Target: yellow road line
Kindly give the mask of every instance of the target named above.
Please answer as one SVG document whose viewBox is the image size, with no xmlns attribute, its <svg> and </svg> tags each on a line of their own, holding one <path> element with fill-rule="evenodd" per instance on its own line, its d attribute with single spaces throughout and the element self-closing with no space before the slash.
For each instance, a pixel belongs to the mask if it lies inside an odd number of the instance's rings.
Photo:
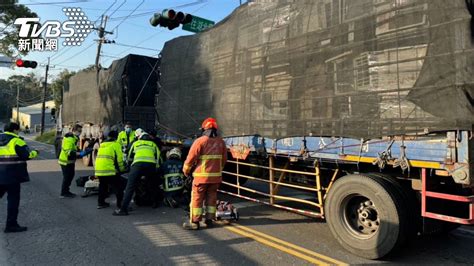
<svg viewBox="0 0 474 266">
<path fill-rule="evenodd" d="M 242 230 L 235 228 L 237 227 L 231 226 L 227 226 L 223 228 L 225 228 L 230 231 L 235 233 L 252 239 L 263 244 L 274 248 L 282 251 L 286 253 L 302 259 L 317 265 L 330 265 L 327 263 L 299 252 L 293 250 L 265 239 L 261 238 L 257 236 Z"/>
<path fill-rule="evenodd" d="M 307 249 L 288 242 L 282 240 L 247 227 L 241 225 L 233 224 L 233 226 L 239 229 L 244 230 L 248 232 L 267 239 L 278 243 L 286 246 L 293 249 L 324 260 L 333 264 L 340 265 L 347 265 L 347 264 L 343 262 L 329 257 L 313 251 Z"/>
</svg>

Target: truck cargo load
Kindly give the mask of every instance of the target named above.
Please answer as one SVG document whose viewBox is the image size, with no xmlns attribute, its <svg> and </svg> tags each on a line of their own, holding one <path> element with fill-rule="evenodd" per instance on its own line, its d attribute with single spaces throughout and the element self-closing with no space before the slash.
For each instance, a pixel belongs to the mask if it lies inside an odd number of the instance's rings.
<svg viewBox="0 0 474 266">
<path fill-rule="evenodd" d="M 166 43 L 162 53 L 162 92 L 159 97 L 158 109 L 161 123 L 183 134 L 194 134 L 198 123 L 208 116 L 214 116 L 218 119 L 223 135 L 259 134 L 271 138 L 294 136 L 346 136 L 358 138 L 367 138 L 444 130 L 470 130 L 474 120 L 473 102 L 474 96 L 474 53 L 471 35 L 471 15 L 464 0 L 445 1 L 441 0 L 360 0 L 356 1 L 326 0 L 302 1 L 270 0 L 254 0 L 236 10 L 228 17 L 204 33 L 174 39 Z"/>
<path fill-rule="evenodd" d="M 97 76 L 96 70 L 84 71 L 78 73 L 69 79 L 69 86 L 65 86 L 63 105 L 62 120 L 65 125 L 78 122 L 102 125 L 112 125 L 121 123 L 130 120 L 137 126 L 148 127 L 140 121 L 139 115 L 147 110 L 153 116 L 147 123 L 150 128 L 154 128 L 154 103 L 159 71 L 159 59 L 145 56 L 131 54 L 123 58 L 114 61 L 108 69 L 102 69 Z"/>
</svg>

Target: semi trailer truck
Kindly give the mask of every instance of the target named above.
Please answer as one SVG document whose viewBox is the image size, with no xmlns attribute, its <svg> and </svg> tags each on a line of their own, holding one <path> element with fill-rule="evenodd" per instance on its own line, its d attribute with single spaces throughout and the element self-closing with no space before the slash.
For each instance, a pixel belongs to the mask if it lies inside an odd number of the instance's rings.
<svg viewBox="0 0 474 266">
<path fill-rule="evenodd" d="M 458 226 L 473 224 L 474 157 L 472 130 L 474 119 L 474 61 L 472 17 L 472 1 L 458 0 L 315 0 L 309 1 L 255 0 L 239 7 L 229 16 L 211 28 L 195 35 L 179 37 L 167 42 L 161 52 L 160 85 L 157 108 L 161 124 L 183 135 L 192 135 L 203 118 L 216 117 L 229 149 L 229 160 L 224 171 L 226 177 L 221 192 L 326 220 L 333 235 L 343 247 L 355 254 L 372 259 L 383 257 L 418 235 L 448 232 Z"/>
</svg>

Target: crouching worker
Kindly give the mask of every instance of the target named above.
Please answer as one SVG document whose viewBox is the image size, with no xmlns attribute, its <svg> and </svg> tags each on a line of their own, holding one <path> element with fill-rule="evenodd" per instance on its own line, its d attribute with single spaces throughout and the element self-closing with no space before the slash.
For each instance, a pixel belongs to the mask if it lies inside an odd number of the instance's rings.
<svg viewBox="0 0 474 266">
<path fill-rule="evenodd" d="M 121 145 L 117 142 L 118 132 L 116 131 L 110 131 L 105 141 L 100 144 L 96 160 L 95 169 L 95 174 L 99 179 L 99 187 L 98 204 L 97 208 L 100 209 L 111 206 L 105 200 L 108 194 L 109 185 L 111 186 L 116 195 L 117 201 L 117 207 L 121 208 L 124 192 L 124 185 L 119 174 L 125 172 L 125 168 L 124 163 L 122 149 Z"/>
<path fill-rule="evenodd" d="M 140 129 L 137 129 L 135 133 L 139 139 L 133 143 L 129 152 L 128 161 L 132 161 L 130 173 L 129 173 L 123 202 L 121 208 L 112 214 L 116 216 L 123 216 L 128 215 L 129 205 L 132 199 L 137 183 L 142 176 L 145 176 L 148 180 L 156 177 L 157 170 L 160 165 L 160 150 L 152 140 L 147 133 Z"/>
<path fill-rule="evenodd" d="M 162 184 L 162 188 L 164 192 L 164 205 L 174 208 L 177 208 L 182 200 L 182 197 L 184 185 L 184 176 L 182 172 L 183 164 L 181 160 L 181 150 L 178 148 L 174 148 L 166 153 L 167 159 L 161 167 L 161 175 L 163 180 Z"/>
<path fill-rule="evenodd" d="M 199 222 L 201 221 L 203 212 L 203 202 L 206 206 L 205 213 L 205 222 L 207 227 L 211 227 L 216 214 L 217 191 L 222 181 L 222 171 L 227 159 L 227 152 L 225 143 L 222 138 L 217 136 L 217 121 L 213 118 L 208 118 L 201 124 L 202 136 L 193 142 L 183 168 L 183 173 L 187 176 L 193 175 L 191 202 L 190 211 L 190 220 L 182 226 L 189 230 L 196 230 L 200 227 Z"/>
</svg>

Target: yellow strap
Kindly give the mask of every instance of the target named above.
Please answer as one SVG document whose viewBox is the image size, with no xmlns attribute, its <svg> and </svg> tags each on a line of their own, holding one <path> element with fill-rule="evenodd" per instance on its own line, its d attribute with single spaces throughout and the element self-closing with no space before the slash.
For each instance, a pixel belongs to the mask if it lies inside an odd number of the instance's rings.
<svg viewBox="0 0 474 266">
<path fill-rule="evenodd" d="M 216 212 L 216 207 L 214 206 L 206 206 L 206 213 L 215 214 Z"/>
<path fill-rule="evenodd" d="M 155 148 L 150 146 L 146 146 L 142 145 L 144 146 L 139 146 L 135 147 L 136 152 L 137 151 L 144 150 L 148 150 L 155 151 Z"/>
<path fill-rule="evenodd" d="M 19 158 L 19 156 L 15 155 L 0 155 L 0 158 Z"/>
<path fill-rule="evenodd" d="M 220 171 L 219 173 L 195 173 L 197 172 L 193 173 L 193 176 L 196 177 L 220 177 L 221 175 Z"/>
<path fill-rule="evenodd" d="M 162 177 L 166 178 L 178 176 L 178 177 L 181 176 L 181 173 L 169 173 L 171 174 L 166 174 Z"/>
<path fill-rule="evenodd" d="M 95 158 L 100 159 L 109 159 L 113 160 L 115 158 L 113 156 L 107 155 L 99 155 Z"/>
<path fill-rule="evenodd" d="M 101 172 L 95 171 L 95 175 L 98 176 L 115 176 L 116 174 L 117 173 L 112 171 L 106 172 Z"/>
<path fill-rule="evenodd" d="M 203 208 L 192 208 L 192 214 L 193 216 L 197 216 L 202 215 L 203 211 Z"/>
<path fill-rule="evenodd" d="M 134 161 L 141 160 L 149 160 L 155 163 L 156 161 L 155 157 L 143 156 L 135 156 L 134 159 Z"/>
<path fill-rule="evenodd" d="M 202 155 L 198 157 L 200 158 L 198 159 L 205 160 L 213 160 L 222 159 L 222 155 Z"/>
</svg>

